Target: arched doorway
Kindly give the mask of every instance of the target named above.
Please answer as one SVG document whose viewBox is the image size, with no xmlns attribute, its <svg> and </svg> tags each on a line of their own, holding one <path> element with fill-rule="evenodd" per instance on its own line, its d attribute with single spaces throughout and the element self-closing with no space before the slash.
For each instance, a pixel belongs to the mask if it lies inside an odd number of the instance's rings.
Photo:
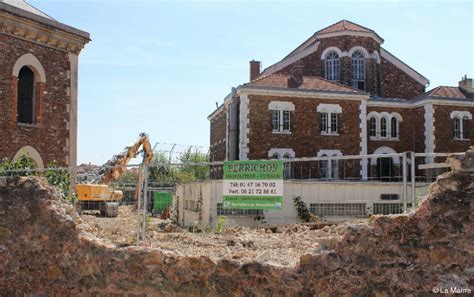
<svg viewBox="0 0 474 297">
<path fill-rule="evenodd" d="M 40 171 L 44 171 L 44 163 L 39 153 L 36 149 L 31 146 L 28 145 L 23 147 L 14 155 L 13 161 L 17 161 L 20 157 L 26 154 L 27 155 L 35 162 L 36 166 Z"/>
</svg>

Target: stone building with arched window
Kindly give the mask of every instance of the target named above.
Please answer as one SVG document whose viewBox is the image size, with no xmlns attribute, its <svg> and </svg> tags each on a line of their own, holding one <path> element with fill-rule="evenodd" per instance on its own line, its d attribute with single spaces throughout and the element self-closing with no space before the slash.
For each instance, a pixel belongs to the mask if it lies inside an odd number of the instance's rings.
<svg viewBox="0 0 474 297">
<path fill-rule="evenodd" d="M 40 169 L 55 160 L 59 166 L 76 166 L 77 152 L 77 114 L 78 56 L 84 45 L 90 41 L 90 34 L 59 22 L 23 0 L 0 0 L 0 158 L 16 159 L 26 152 L 32 157 Z"/>
</svg>

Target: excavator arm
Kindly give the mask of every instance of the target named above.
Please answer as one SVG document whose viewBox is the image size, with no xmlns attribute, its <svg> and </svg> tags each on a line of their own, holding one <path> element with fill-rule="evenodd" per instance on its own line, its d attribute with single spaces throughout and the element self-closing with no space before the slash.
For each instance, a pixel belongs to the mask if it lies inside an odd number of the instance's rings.
<svg viewBox="0 0 474 297">
<path fill-rule="evenodd" d="M 135 143 L 130 147 L 128 147 L 124 153 L 114 156 L 114 158 L 106 163 L 101 183 L 105 184 L 109 184 L 110 182 L 115 181 L 127 170 L 126 166 L 131 160 L 137 156 L 141 147 L 143 148 L 144 155 L 143 164 L 149 164 L 153 157 L 153 151 L 149 139 L 148 135 L 145 133 L 141 133 L 139 137 Z"/>
</svg>

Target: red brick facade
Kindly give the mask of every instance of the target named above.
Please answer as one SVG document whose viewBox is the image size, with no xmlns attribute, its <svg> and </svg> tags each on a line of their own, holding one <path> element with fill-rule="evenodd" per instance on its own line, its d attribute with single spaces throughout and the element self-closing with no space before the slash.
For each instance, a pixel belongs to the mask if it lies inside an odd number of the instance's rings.
<svg viewBox="0 0 474 297">
<path fill-rule="evenodd" d="M 316 157 L 319 151 L 326 150 L 346 155 L 355 155 L 393 152 L 398 153 L 409 151 L 423 153 L 466 151 L 474 142 L 474 135 L 458 140 L 453 138 L 454 120 L 451 116 L 452 111 L 463 112 L 463 125 L 469 125 L 464 131 L 473 131 L 474 100 L 472 87 L 464 90 L 469 84 L 460 81 L 460 87 L 439 87 L 424 94 L 428 80 L 380 46 L 383 41 L 375 32 L 349 22 L 352 28 L 360 28 L 361 34 L 350 32 L 337 32 L 338 28 L 346 28 L 348 21 L 330 27 L 318 32 L 281 61 L 265 69 L 258 78 L 237 88 L 236 92 L 240 99 L 238 116 L 240 121 L 238 147 L 240 159 L 267 159 L 275 149 L 290 151 L 295 158 Z M 230 100 L 226 100 L 223 106 L 209 117 L 211 124 L 211 154 L 216 161 L 229 159 L 227 140 L 227 153 L 222 152 L 223 146 L 219 143 L 224 136 L 224 121 L 229 115 Z M 321 113 L 317 109 L 320 104 L 335 105 L 338 109 L 338 133 L 334 135 L 324 135 L 320 128 Z M 272 131 L 272 112 L 269 107 L 270 102 L 286 102 L 278 106 L 290 106 L 290 131 Z M 357 50 L 364 52 L 365 80 L 365 91 L 352 90 L 352 66 L 351 53 Z M 382 116 L 387 118 L 387 133 L 391 134 L 390 125 L 392 117 L 397 119 L 397 137 L 370 136 L 370 117 L 376 114 L 379 134 Z M 339 79 L 335 81 L 325 81 L 325 66 L 324 57 L 330 49 L 339 54 Z M 357 161 L 353 168 L 357 173 L 360 165 Z M 301 165 L 301 171 L 309 169 Z"/>
<path fill-rule="evenodd" d="M 89 34 L 57 22 L 25 2 L 20 6 L 16 7 L 16 2 L 10 3 L 0 3 L 0 139 L 0 158 L 13 159 L 20 151 L 30 153 L 40 167 L 54 161 L 61 166 L 69 166 L 71 158 L 75 162 L 76 155 L 77 87 L 77 57 L 84 44 L 89 41 Z M 19 83 L 19 77 L 22 70 L 32 73 L 33 77 L 29 84 L 32 96 L 27 103 L 28 107 L 32 109 L 31 116 L 28 110 L 28 121 L 21 120 L 18 116 L 19 89 L 26 90 Z M 72 108 L 74 112 L 73 117 L 71 112 Z"/>
<path fill-rule="evenodd" d="M 249 138 L 249 159 L 265 159 L 269 157 L 268 152 L 273 148 L 292 148 L 295 152 L 296 156 L 316 156 L 318 151 L 326 149 L 331 149 L 340 150 L 345 155 L 356 155 L 360 153 L 359 142 L 359 119 L 351 115 L 359 113 L 359 102 L 350 100 L 335 100 L 308 98 L 300 98 L 267 96 L 249 95 L 250 103 L 250 113 L 249 117 L 251 127 L 258 127 L 258 129 L 250 129 Z M 277 101 L 292 102 L 295 106 L 295 110 L 292 114 L 291 129 L 291 133 L 287 134 L 272 132 L 271 121 L 271 111 L 268 104 L 272 101 Z M 338 136 L 326 135 L 321 134 L 319 122 L 321 114 L 316 111 L 319 104 L 339 104 L 342 108 L 340 120 L 341 125 L 339 131 Z"/>
<path fill-rule="evenodd" d="M 474 115 L 474 106 L 468 107 L 454 106 L 438 105 L 434 105 L 435 127 L 435 145 L 436 151 L 441 152 L 460 152 L 468 150 L 470 146 L 474 145 L 474 135 L 470 135 L 469 139 L 460 140 L 454 138 L 453 133 L 453 125 L 454 121 L 450 116 L 451 112 L 456 111 L 468 111 L 472 115 Z M 464 123 L 470 124 L 470 131 L 473 131 L 474 127 L 473 120 L 469 120 Z"/>
<path fill-rule="evenodd" d="M 21 148 L 27 145 L 33 146 L 43 158 L 45 164 L 55 161 L 62 165 L 66 165 L 66 158 L 68 154 L 67 141 L 69 134 L 68 128 L 69 114 L 66 106 L 70 103 L 67 91 L 69 84 L 68 72 L 70 67 L 67 53 L 9 36 L 0 34 L 0 51 L 3 55 L 0 64 L 0 81 L 4 83 L 0 84 L 0 114 L 7 115 L 0 117 L 0 138 L 11 140 L 0 142 L 0 149 L 1 157 L 12 159 Z M 17 77 L 11 75 L 15 63 L 23 54 L 31 53 L 38 58 L 44 68 L 46 76 L 46 83 L 36 83 L 34 124 L 30 125 L 17 123 Z"/>
</svg>

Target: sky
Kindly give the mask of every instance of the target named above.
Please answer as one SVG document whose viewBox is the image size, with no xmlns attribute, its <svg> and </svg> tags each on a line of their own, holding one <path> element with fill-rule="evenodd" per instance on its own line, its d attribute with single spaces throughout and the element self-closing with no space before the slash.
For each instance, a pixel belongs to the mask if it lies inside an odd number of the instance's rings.
<svg viewBox="0 0 474 297">
<path fill-rule="evenodd" d="M 204 151 L 208 151 L 210 126 L 207 117 L 233 88 L 249 80 L 249 60 L 261 60 L 263 69 L 277 62 L 317 31 L 342 19 L 346 19 L 375 30 L 385 41 L 383 47 L 430 80 L 429 89 L 441 85 L 456 86 L 463 75 L 473 76 L 473 1 L 243 1 L 190 1 L 44 0 L 29 0 L 30 3 L 59 21 L 90 33 L 92 40 L 79 55 L 79 92 L 78 163 L 102 164 L 136 139 L 141 131 L 148 133 L 152 144 L 157 150 L 168 151 L 177 142 L 174 153 L 187 150 L 193 145 Z"/>
</svg>

